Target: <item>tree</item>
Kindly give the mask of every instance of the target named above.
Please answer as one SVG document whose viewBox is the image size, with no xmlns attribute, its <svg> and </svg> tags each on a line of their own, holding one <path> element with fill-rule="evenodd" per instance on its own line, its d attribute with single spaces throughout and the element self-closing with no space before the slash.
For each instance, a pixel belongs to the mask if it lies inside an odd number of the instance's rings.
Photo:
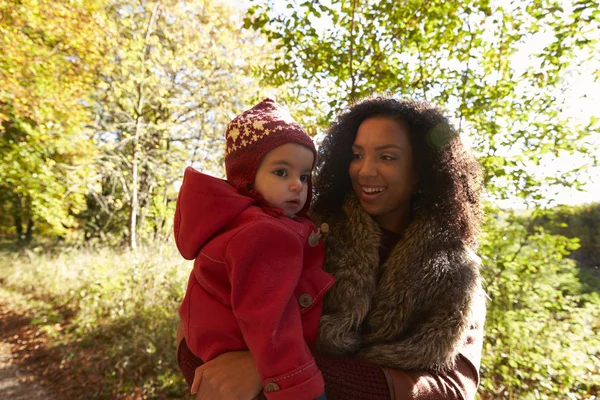
<svg viewBox="0 0 600 400">
<path fill-rule="evenodd" d="M 387 93 L 402 97 L 430 100 L 447 109 L 453 116 L 459 131 L 473 138 L 475 148 L 486 171 L 486 188 L 496 198 L 515 196 L 538 203 L 543 202 L 542 184 L 575 186 L 578 169 L 566 171 L 560 176 L 542 178 L 531 171 L 542 162 L 549 161 L 561 153 L 575 153 L 590 157 L 590 165 L 595 160 L 590 138 L 600 132 L 600 121 L 593 118 L 583 127 L 563 115 L 563 92 L 569 88 L 563 77 L 567 68 L 597 57 L 600 51 L 595 30 L 600 19 L 598 1 L 577 0 L 563 7 L 555 1 L 537 0 L 493 4 L 487 0 L 468 0 L 459 2 L 431 1 L 360 0 L 323 2 L 317 1 L 289 2 L 286 9 L 277 11 L 272 2 L 255 0 L 244 23 L 266 34 L 282 51 L 272 68 L 263 69 L 266 80 L 278 83 L 290 82 L 300 98 L 313 100 L 301 105 L 302 109 L 322 109 L 326 113 L 316 122 L 323 126 L 348 104 L 359 98 L 376 93 Z M 516 62 L 521 46 L 528 41 L 545 39 L 549 43 L 524 66 Z"/>
<path fill-rule="evenodd" d="M 167 222 L 172 214 L 176 192 L 174 185 L 181 178 L 185 164 L 198 163 L 205 169 L 221 169 L 225 127 L 230 119 L 260 93 L 261 89 L 252 72 L 252 63 L 266 61 L 267 54 L 261 52 L 264 40 L 250 31 L 240 30 L 241 16 L 238 11 L 219 2 L 204 0 L 185 1 L 145 1 L 123 0 L 112 4 L 110 14 L 115 27 L 114 46 L 110 54 L 111 66 L 105 72 L 97 99 L 96 142 L 102 152 L 99 162 L 100 178 L 94 187 L 93 196 L 104 205 L 104 222 L 95 225 L 94 230 L 108 229 L 107 220 L 114 227 L 125 227 L 122 217 L 127 215 L 129 247 L 137 248 L 138 233 L 165 236 L 170 232 Z"/>
<path fill-rule="evenodd" d="M 579 247 L 578 240 L 554 234 L 538 224 L 545 216 L 544 210 L 535 210 L 532 215 L 525 217 L 489 209 L 485 232 L 481 241 L 481 252 L 485 268 L 481 269 L 489 298 L 486 325 L 486 337 L 482 357 L 480 399 L 544 399 L 593 398 L 600 393 L 600 326 L 598 322 L 600 318 L 600 279 L 582 269 L 578 271 L 573 260 L 565 257 Z"/>
<path fill-rule="evenodd" d="M 76 222 L 73 217 L 84 205 L 85 186 L 82 177 L 89 173 L 88 160 L 93 150 L 89 144 L 86 126 L 91 120 L 88 97 L 103 63 L 104 40 L 106 29 L 103 11 L 104 0 L 84 0 L 77 3 L 59 1 L 7 0 L 0 3 L 0 40 L 2 51 L 0 58 L 0 159 L 0 198 L 2 202 L 2 212 L 11 215 L 12 228 L 5 225 L 1 229 L 6 233 L 16 235 L 19 240 L 31 240 L 35 225 L 56 235 L 66 235 Z"/>
</svg>

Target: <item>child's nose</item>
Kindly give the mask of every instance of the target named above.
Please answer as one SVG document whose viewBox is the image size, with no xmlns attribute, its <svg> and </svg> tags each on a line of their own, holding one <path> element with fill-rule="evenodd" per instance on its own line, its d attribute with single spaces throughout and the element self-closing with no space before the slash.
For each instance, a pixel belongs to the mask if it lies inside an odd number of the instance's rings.
<svg viewBox="0 0 600 400">
<path fill-rule="evenodd" d="M 301 191 L 303 186 L 303 184 L 301 180 L 299 179 L 294 179 L 290 185 L 290 190 L 293 191 Z"/>
</svg>

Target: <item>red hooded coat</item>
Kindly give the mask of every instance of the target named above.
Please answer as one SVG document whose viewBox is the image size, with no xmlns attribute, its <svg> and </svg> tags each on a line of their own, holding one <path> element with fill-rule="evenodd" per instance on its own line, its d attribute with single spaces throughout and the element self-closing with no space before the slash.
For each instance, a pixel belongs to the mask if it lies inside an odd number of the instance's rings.
<svg viewBox="0 0 600 400">
<path fill-rule="evenodd" d="M 321 312 L 323 295 L 334 284 L 334 278 L 322 270 L 324 251 L 322 241 L 307 240 L 318 231 L 308 218 L 298 217 L 294 219 L 268 214 L 255 204 L 255 200 L 240 194 L 225 181 L 211 177 L 188 168 L 178 197 L 175 219 L 175 239 L 180 253 L 187 259 L 195 259 L 194 267 L 189 279 L 186 294 L 179 311 L 185 330 L 185 339 L 191 351 L 206 362 L 223 353 L 249 349 L 253 355 L 268 398 L 274 400 L 313 400 L 324 392 L 323 378 L 309 349 L 314 346 Z"/>
</svg>

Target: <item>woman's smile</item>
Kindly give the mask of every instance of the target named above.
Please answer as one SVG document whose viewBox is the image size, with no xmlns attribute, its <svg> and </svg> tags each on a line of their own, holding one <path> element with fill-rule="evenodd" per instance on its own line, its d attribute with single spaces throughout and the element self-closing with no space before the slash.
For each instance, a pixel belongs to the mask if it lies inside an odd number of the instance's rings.
<svg viewBox="0 0 600 400">
<path fill-rule="evenodd" d="M 371 186 L 361 185 L 360 197 L 367 202 L 374 202 L 378 200 L 388 187 L 382 186 Z"/>
</svg>

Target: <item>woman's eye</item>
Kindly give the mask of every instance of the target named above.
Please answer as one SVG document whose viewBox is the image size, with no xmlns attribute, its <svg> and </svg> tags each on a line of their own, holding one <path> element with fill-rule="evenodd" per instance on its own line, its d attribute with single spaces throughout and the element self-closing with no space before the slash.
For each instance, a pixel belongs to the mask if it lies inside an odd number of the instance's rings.
<svg viewBox="0 0 600 400">
<path fill-rule="evenodd" d="M 274 174 L 280 177 L 286 177 L 287 175 L 287 171 L 284 169 L 278 169 L 272 172 L 274 173 Z"/>
<path fill-rule="evenodd" d="M 353 153 L 352 155 L 352 159 L 354 160 L 361 159 L 362 157 L 362 155 L 357 153 Z"/>
<path fill-rule="evenodd" d="M 382 154 L 381 159 L 387 161 L 392 161 L 397 160 L 397 157 L 388 155 L 383 155 Z"/>
<path fill-rule="evenodd" d="M 302 174 L 300 178 L 301 182 L 308 182 L 310 179 L 310 175 L 308 174 Z"/>
</svg>

